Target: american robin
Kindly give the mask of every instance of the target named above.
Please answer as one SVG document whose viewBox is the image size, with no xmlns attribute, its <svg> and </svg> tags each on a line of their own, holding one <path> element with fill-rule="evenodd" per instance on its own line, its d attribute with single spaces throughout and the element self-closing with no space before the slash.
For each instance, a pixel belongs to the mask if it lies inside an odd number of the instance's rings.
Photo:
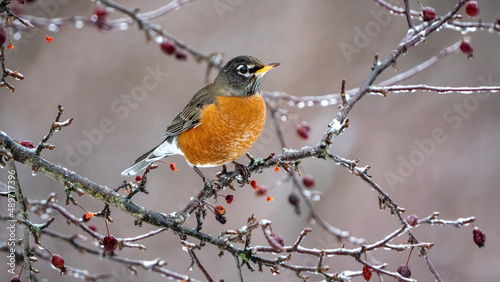
<svg viewBox="0 0 500 282">
<path fill-rule="evenodd" d="M 121 173 L 125 176 L 135 175 L 154 161 L 176 154 L 183 155 L 188 163 L 201 175 L 197 167 L 209 167 L 222 165 L 233 161 L 242 155 L 256 142 L 264 127 L 266 116 L 266 110 L 264 98 L 259 94 L 264 74 L 280 64 L 272 63 L 265 65 L 259 60 L 250 56 L 239 56 L 229 61 L 221 70 L 213 83 L 206 86 L 197 92 L 186 106 L 172 121 L 163 135 L 166 139 L 157 146 L 137 159 L 133 165 Z"/>
</svg>

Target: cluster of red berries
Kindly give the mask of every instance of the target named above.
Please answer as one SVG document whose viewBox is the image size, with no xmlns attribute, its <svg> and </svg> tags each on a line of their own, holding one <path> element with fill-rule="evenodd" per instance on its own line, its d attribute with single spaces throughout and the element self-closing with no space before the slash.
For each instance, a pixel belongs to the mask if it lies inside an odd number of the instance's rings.
<svg viewBox="0 0 500 282">
<path fill-rule="evenodd" d="M 219 205 L 214 207 L 214 211 L 217 222 L 218 220 L 221 224 L 225 224 L 227 221 L 226 217 L 225 216 L 226 211 L 224 207 L 225 206 Z"/>
<path fill-rule="evenodd" d="M 184 51 L 180 50 L 177 50 L 177 47 L 174 41 L 169 39 L 165 38 L 161 44 L 160 43 L 161 50 L 165 53 L 169 55 L 175 55 L 176 59 L 183 61 L 187 60 L 187 55 Z"/>
</svg>

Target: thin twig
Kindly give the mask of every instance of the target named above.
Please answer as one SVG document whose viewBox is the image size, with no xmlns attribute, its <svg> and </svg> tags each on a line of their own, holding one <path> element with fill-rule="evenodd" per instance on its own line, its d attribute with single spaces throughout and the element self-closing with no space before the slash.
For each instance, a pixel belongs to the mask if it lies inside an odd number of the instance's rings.
<svg viewBox="0 0 500 282">
<path fill-rule="evenodd" d="M 409 4 L 409 0 L 404 0 L 405 10 L 405 14 L 409 28 L 414 29 L 415 29 L 415 27 L 412 21 L 412 17 L 410 8 Z"/>
<path fill-rule="evenodd" d="M 396 85 L 380 87 L 378 86 L 374 86 L 370 88 L 370 93 L 380 93 L 385 96 L 388 92 L 398 93 L 402 93 L 413 92 L 418 90 L 425 91 L 429 91 L 436 92 L 440 94 L 450 94 L 454 93 L 467 94 L 472 94 L 480 92 L 496 92 L 500 91 L 500 86 L 489 86 L 467 87 L 453 87 L 433 86 L 421 84 L 419 85 Z"/>
</svg>

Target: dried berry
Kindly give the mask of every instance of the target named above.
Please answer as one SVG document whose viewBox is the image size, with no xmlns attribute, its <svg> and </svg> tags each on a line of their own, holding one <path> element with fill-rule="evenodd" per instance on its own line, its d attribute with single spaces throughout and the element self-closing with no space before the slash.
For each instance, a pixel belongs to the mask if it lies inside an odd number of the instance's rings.
<svg viewBox="0 0 500 282">
<path fill-rule="evenodd" d="M 371 268 L 365 265 L 362 270 L 362 273 L 363 277 L 366 281 L 370 281 L 370 280 L 372 276 L 372 272 Z"/>
<path fill-rule="evenodd" d="M 467 39 L 463 39 L 460 46 L 460 50 L 464 53 L 468 55 L 468 59 L 469 58 L 473 57 L 473 49 L 471 44 Z"/>
<path fill-rule="evenodd" d="M 431 21 L 435 19 L 436 15 L 435 9 L 429 6 L 424 6 L 422 10 L 422 16 L 424 21 Z"/>
<path fill-rule="evenodd" d="M 223 215 L 217 216 L 216 214 L 216 219 L 219 223 L 224 224 L 228 221 L 227 220 L 225 216 Z"/>
<path fill-rule="evenodd" d="M 309 174 L 307 174 L 303 176 L 303 183 L 305 187 L 313 189 L 315 185 L 315 181 L 313 176 Z"/>
<path fill-rule="evenodd" d="M 111 253 L 112 252 L 117 248 L 118 244 L 118 240 L 112 235 L 108 235 L 103 238 L 103 245 L 106 250 L 107 251 Z"/>
<path fill-rule="evenodd" d="M 471 17 L 477 17 L 479 14 L 479 9 L 477 1 L 468 1 L 466 5 L 466 14 Z"/>
<path fill-rule="evenodd" d="M 227 204 L 231 204 L 233 202 L 234 198 L 234 196 L 232 195 L 228 195 L 224 197 L 226 198 L 225 199 L 227 203 Z"/>
<path fill-rule="evenodd" d="M 32 149 L 34 148 L 34 146 L 32 142 L 28 140 L 24 140 L 26 141 L 22 141 L 20 144 L 25 147 Z"/>
<path fill-rule="evenodd" d="M 405 264 L 398 267 L 397 272 L 402 276 L 406 278 L 410 278 L 411 276 L 411 272 L 409 266 Z M 401 279 L 400 281 L 402 281 Z"/>
<path fill-rule="evenodd" d="M 289 203 L 294 206 L 297 206 L 299 204 L 300 200 L 300 199 L 297 194 L 293 193 L 291 193 L 288 198 Z"/>
<path fill-rule="evenodd" d="M 281 235 L 277 234 L 272 234 L 271 236 L 276 242 L 277 243 L 282 246 L 284 246 L 284 244 L 285 246 L 284 241 Z"/>
<path fill-rule="evenodd" d="M 406 218 L 408 224 L 413 227 L 417 225 L 418 223 L 418 216 L 414 214 L 410 214 L 407 218 L 407 220 Z"/>
<path fill-rule="evenodd" d="M 97 230 L 97 228 L 93 225 L 89 225 L 88 228 L 93 231 L 96 232 Z"/>
<path fill-rule="evenodd" d="M 64 261 L 63 257 L 57 254 L 53 254 L 52 257 L 52 261 L 51 261 L 53 266 L 57 268 L 62 270 L 64 267 Z"/>
<path fill-rule="evenodd" d="M 226 212 L 225 208 L 223 206 L 219 205 L 214 207 L 214 212 L 216 216 L 221 216 L 225 214 Z"/>
<path fill-rule="evenodd" d="M 166 39 L 160 45 L 162 51 L 169 55 L 171 55 L 175 53 L 176 49 L 175 44 L 173 41 Z"/>
<path fill-rule="evenodd" d="M 474 226 L 473 235 L 473 239 L 477 246 L 480 248 L 484 247 L 486 237 L 484 233 L 479 228 L 475 227 Z"/>
<path fill-rule="evenodd" d="M 177 170 L 174 163 L 170 163 L 169 165 L 171 170 L 175 172 L 176 170 L 177 172 Z"/>
<path fill-rule="evenodd" d="M 298 135 L 304 139 L 307 139 L 309 136 L 310 127 L 306 121 L 304 121 L 300 123 L 302 124 L 297 125 L 297 128 L 296 128 Z"/>
<path fill-rule="evenodd" d="M 176 59 L 183 61 L 187 60 L 187 54 L 183 51 L 177 51 L 175 54 Z"/>
</svg>

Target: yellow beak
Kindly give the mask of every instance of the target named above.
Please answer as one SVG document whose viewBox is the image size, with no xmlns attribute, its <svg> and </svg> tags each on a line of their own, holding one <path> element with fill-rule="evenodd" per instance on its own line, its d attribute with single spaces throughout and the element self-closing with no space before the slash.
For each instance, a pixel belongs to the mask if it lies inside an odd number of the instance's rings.
<svg viewBox="0 0 500 282">
<path fill-rule="evenodd" d="M 260 69 L 255 72 L 256 75 L 259 76 L 264 74 L 270 70 L 280 65 L 280 63 L 271 63 L 267 65 L 266 65 Z"/>
</svg>

